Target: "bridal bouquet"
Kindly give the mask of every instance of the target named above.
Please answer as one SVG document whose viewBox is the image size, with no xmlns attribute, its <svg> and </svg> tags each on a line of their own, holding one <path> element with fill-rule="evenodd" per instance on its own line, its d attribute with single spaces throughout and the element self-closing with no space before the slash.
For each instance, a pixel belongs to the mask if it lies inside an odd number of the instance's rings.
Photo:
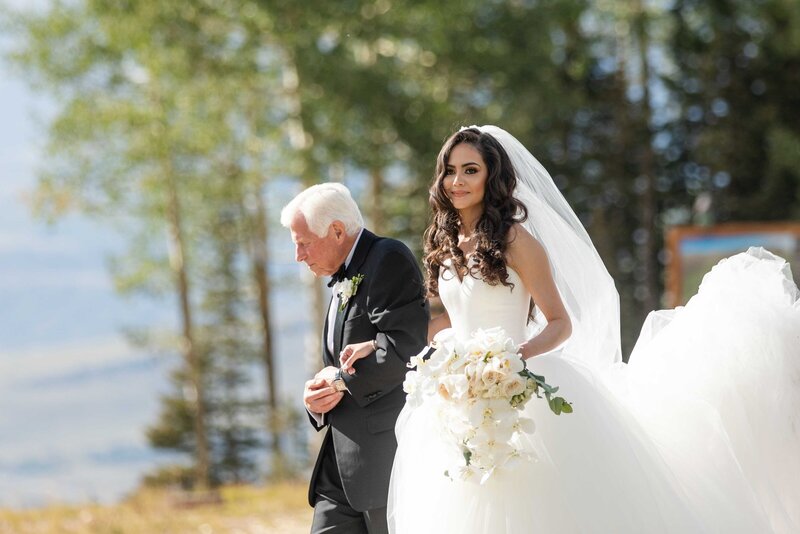
<svg viewBox="0 0 800 534">
<path fill-rule="evenodd" d="M 528 370 L 513 340 L 500 327 L 487 330 L 478 330 L 468 339 L 458 339 L 450 328 L 438 334 L 431 345 L 434 350 L 428 358 L 429 347 L 411 360 L 408 366 L 414 370 L 407 373 L 403 387 L 407 395 L 407 402 L 413 406 L 429 403 L 437 412 L 441 422 L 453 444 L 459 449 L 463 460 L 445 471 L 446 476 L 485 483 L 498 468 L 517 458 L 533 460 L 536 455 L 522 435 L 534 432 L 534 421 L 523 414 L 522 409 L 533 396 L 542 398 L 542 392 L 554 414 L 572 413 L 572 406 L 562 398 L 552 395 L 559 389 L 547 384 L 543 376 L 537 375 Z"/>
</svg>

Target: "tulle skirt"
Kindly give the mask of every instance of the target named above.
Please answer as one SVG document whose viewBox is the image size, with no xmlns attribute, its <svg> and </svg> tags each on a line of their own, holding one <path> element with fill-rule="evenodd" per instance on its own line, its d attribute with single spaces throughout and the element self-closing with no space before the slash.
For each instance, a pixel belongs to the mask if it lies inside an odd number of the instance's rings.
<svg viewBox="0 0 800 534">
<path fill-rule="evenodd" d="M 529 368 L 560 387 L 560 393 L 574 404 L 574 413 L 555 417 L 544 402 L 534 399 L 524 408 L 537 425 L 535 431 L 524 436 L 537 459 L 506 464 L 483 484 L 451 478 L 443 473 L 460 453 L 447 438 L 434 402 L 405 407 L 397 422 L 398 448 L 393 468 L 388 507 L 391 533 L 524 533 L 542 531 L 561 533 L 800 533 L 800 303 L 786 263 L 762 249 L 753 249 L 719 263 L 704 279 L 699 292 L 684 308 L 655 312 L 648 318 L 629 364 L 590 369 L 560 352 L 529 360 Z"/>
</svg>

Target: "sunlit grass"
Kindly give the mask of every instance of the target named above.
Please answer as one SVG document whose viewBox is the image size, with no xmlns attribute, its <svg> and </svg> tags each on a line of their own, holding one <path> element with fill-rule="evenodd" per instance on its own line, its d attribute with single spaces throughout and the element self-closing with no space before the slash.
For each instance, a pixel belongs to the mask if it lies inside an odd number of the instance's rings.
<svg viewBox="0 0 800 534">
<path fill-rule="evenodd" d="M 266 487 L 238 486 L 225 487 L 220 490 L 221 502 L 217 504 L 188 504 L 186 498 L 165 490 L 143 490 L 115 505 L 56 505 L 30 510 L 12 510 L 0 509 L 0 534 L 48 533 L 149 534 L 172 533 L 291 534 L 309 532 L 312 512 L 306 501 L 306 482 L 291 482 L 270 485 Z"/>
</svg>

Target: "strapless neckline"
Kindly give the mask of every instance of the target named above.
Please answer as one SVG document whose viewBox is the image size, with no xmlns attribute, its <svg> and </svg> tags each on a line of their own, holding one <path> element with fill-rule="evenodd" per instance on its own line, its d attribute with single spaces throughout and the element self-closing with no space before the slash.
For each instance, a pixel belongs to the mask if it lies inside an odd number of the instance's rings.
<svg viewBox="0 0 800 534">
<path fill-rule="evenodd" d="M 514 285 L 510 287 L 501 284 L 491 285 L 482 279 L 469 273 L 460 279 L 452 266 L 452 262 L 448 259 L 439 275 L 439 295 L 450 319 L 451 325 L 456 334 L 462 337 L 470 336 L 475 330 L 500 327 L 519 344 L 526 340 L 527 315 L 530 297 L 518 273 L 508 266 L 508 281 Z"/>
</svg>

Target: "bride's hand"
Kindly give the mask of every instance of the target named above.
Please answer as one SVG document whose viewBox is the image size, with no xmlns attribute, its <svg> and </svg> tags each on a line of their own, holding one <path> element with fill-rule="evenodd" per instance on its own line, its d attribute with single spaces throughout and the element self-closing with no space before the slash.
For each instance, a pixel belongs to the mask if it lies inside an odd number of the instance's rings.
<svg viewBox="0 0 800 534">
<path fill-rule="evenodd" d="M 342 371 L 352 375 L 356 370 L 352 367 L 356 361 L 369 355 L 377 349 L 375 341 L 364 341 L 366 342 L 351 344 L 347 345 L 340 353 L 340 362 Z"/>
</svg>

